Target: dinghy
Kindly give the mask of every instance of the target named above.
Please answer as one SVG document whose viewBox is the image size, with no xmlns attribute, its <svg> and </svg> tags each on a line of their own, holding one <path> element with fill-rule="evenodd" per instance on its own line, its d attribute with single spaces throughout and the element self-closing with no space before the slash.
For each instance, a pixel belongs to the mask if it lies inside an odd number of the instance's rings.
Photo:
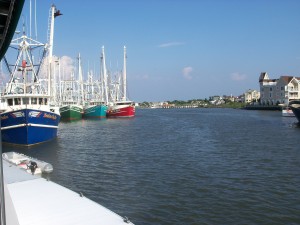
<svg viewBox="0 0 300 225">
<path fill-rule="evenodd" d="M 14 152 L 5 152 L 7 153 L 3 153 L 2 156 L 3 160 L 4 160 L 15 166 L 28 172 L 29 173 L 34 174 L 51 173 L 53 170 L 53 166 L 50 164 L 41 160 L 36 159 L 25 155 L 20 153 Z"/>
</svg>

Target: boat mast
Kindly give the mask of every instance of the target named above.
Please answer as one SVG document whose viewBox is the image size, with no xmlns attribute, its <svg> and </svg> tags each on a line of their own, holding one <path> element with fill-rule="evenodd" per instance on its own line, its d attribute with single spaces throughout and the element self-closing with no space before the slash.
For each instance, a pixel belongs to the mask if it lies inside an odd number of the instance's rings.
<svg viewBox="0 0 300 225">
<path fill-rule="evenodd" d="M 58 67 L 58 75 L 59 89 L 59 104 L 61 104 L 62 98 L 62 94 L 61 79 L 61 69 L 60 58 L 57 59 Z"/>
<path fill-rule="evenodd" d="M 51 79 L 54 74 L 52 72 L 52 64 L 53 50 L 53 46 L 54 28 L 54 19 L 58 16 L 62 15 L 59 10 L 56 9 L 55 5 L 52 5 L 50 11 L 49 21 L 48 36 L 48 42 L 49 46 L 48 47 L 49 51 L 48 58 L 49 66 L 48 81 L 48 94 L 51 96 Z M 53 95 L 52 97 L 55 98 L 56 93 L 55 89 L 55 85 L 53 85 L 54 87 L 53 91 Z M 53 81 L 54 83 L 54 78 Z"/>
<path fill-rule="evenodd" d="M 126 79 L 126 57 L 127 59 L 126 50 L 126 46 L 124 46 L 124 56 L 123 71 L 123 101 L 126 101 L 126 90 L 127 92 L 126 88 L 127 84 L 125 83 L 127 82 Z"/>
<path fill-rule="evenodd" d="M 50 9 L 50 14 L 49 18 L 50 22 L 50 26 L 48 32 L 48 45 L 49 43 L 48 49 L 49 53 L 48 54 L 48 93 L 50 97 L 51 95 L 51 86 L 52 70 L 51 65 L 52 67 L 52 61 L 53 49 L 53 45 L 54 27 L 54 17 L 55 7 L 53 4 Z"/>
<path fill-rule="evenodd" d="M 81 64 L 81 59 L 80 54 L 79 52 L 78 59 L 78 74 L 79 78 L 80 90 L 80 95 L 82 107 L 84 104 L 84 91 L 83 82 L 83 78 Z"/>
<path fill-rule="evenodd" d="M 91 98 L 93 101 L 97 101 L 96 100 L 94 92 L 94 87 L 93 78 L 93 74 L 92 69 L 89 73 L 88 71 L 88 76 L 90 81 L 89 84 L 91 88 Z"/>
<path fill-rule="evenodd" d="M 107 76 L 106 62 L 105 57 L 104 46 L 102 46 L 102 61 L 103 67 L 102 65 L 103 71 L 103 80 L 104 84 L 105 96 L 105 103 L 108 104 L 108 91 Z"/>
</svg>

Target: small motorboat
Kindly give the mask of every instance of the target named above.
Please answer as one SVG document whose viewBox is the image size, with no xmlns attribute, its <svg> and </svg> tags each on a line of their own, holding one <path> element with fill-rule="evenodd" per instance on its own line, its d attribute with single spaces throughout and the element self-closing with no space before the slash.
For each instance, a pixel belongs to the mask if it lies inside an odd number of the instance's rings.
<svg viewBox="0 0 300 225">
<path fill-rule="evenodd" d="M 283 108 L 282 111 L 282 116 L 287 117 L 294 117 L 295 116 L 291 108 L 289 107 L 285 107 L 287 108 Z"/>
<path fill-rule="evenodd" d="M 2 156 L 3 160 L 4 160 L 17 167 L 24 170 L 29 173 L 34 174 L 51 173 L 53 170 L 53 166 L 49 163 L 30 157 L 20 153 L 14 152 L 5 152 L 7 153 L 3 153 Z"/>
</svg>

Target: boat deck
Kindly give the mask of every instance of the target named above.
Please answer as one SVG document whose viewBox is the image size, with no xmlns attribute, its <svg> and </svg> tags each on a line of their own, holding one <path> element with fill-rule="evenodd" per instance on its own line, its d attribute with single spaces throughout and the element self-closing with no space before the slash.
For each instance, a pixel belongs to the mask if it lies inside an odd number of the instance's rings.
<svg viewBox="0 0 300 225">
<path fill-rule="evenodd" d="M 60 185 L 40 177 L 29 174 L 11 165 L 3 160 L 3 164 L 4 182 L 6 186 L 5 190 L 5 200 L 10 198 L 13 205 L 20 225 L 48 225 L 52 224 L 69 225 L 83 224 L 92 225 L 109 225 L 133 224 L 115 213 L 93 201 Z M 6 205 L 7 215 L 13 215 L 14 213 L 10 211 L 14 208 Z"/>
</svg>

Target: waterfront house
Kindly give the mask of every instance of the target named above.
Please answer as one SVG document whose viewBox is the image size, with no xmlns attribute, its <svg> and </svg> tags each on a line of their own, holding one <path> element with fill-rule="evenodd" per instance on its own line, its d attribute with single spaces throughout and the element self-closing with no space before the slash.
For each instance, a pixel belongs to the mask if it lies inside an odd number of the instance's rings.
<svg viewBox="0 0 300 225">
<path fill-rule="evenodd" d="M 250 89 L 244 93 L 244 102 L 248 104 L 256 102 L 258 102 L 260 98 L 260 92 L 256 90 L 252 90 Z"/>
<path fill-rule="evenodd" d="M 209 99 L 210 104 L 215 105 L 220 105 L 225 103 L 224 99 L 220 96 L 210 96 Z"/>
<path fill-rule="evenodd" d="M 261 105 L 270 105 L 270 106 L 274 105 L 283 104 L 288 105 L 289 101 L 296 100 L 300 99 L 300 79 L 299 77 L 287 76 L 282 76 L 281 75 L 279 79 L 270 79 L 267 73 L 266 72 L 262 72 L 259 77 L 260 89 L 261 97 L 260 95 L 261 100 L 260 101 Z"/>
</svg>

